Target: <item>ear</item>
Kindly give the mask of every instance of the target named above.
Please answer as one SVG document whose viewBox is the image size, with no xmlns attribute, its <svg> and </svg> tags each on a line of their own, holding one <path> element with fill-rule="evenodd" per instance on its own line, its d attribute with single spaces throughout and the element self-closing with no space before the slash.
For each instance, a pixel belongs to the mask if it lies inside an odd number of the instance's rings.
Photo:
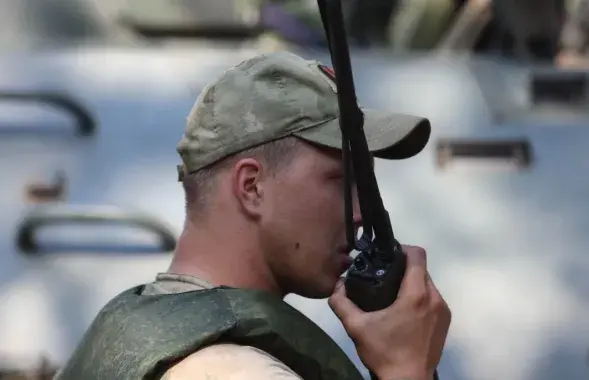
<svg viewBox="0 0 589 380">
<path fill-rule="evenodd" d="M 243 211 L 249 216 L 253 218 L 259 217 L 261 210 L 261 206 L 263 198 L 263 181 L 265 173 L 263 165 L 258 160 L 251 158 L 245 158 L 240 160 L 233 166 L 232 175 L 233 192 Z"/>
</svg>

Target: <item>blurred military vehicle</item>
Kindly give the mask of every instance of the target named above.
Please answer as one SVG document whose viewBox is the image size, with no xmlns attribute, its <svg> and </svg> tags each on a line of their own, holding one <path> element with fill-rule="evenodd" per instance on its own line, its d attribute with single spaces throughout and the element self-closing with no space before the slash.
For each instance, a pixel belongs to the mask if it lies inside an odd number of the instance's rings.
<svg viewBox="0 0 589 380">
<path fill-rule="evenodd" d="M 157 272 L 166 270 L 183 220 L 183 197 L 176 170 L 179 159 L 175 150 L 189 110 L 203 86 L 230 66 L 261 52 L 285 48 L 306 57 L 329 63 L 328 53 L 318 45 L 294 45 L 265 32 L 260 4 L 231 1 L 159 1 L 3 0 L 0 4 L 0 166 L 3 192 L 0 221 L 0 367 L 5 371 L 33 371 L 43 357 L 55 368 L 67 358 L 97 312 L 110 298 L 128 287 L 152 280 Z M 586 72 L 559 72 L 550 63 L 520 62 L 500 56 L 477 54 L 393 53 L 382 47 L 351 49 L 357 90 L 361 104 L 428 116 L 434 127 L 430 144 L 421 155 L 402 163 L 376 161 L 376 172 L 396 233 L 403 243 L 424 245 L 429 251 L 429 268 L 455 315 L 447 348 L 440 367 L 440 378 L 459 380 L 524 380 L 583 379 L 588 377 L 587 352 L 589 345 L 589 255 L 589 214 L 586 200 L 589 193 L 589 123 Z M 287 299 L 327 330 L 360 366 L 353 345 L 323 300 L 313 301 L 290 295 Z"/>
</svg>

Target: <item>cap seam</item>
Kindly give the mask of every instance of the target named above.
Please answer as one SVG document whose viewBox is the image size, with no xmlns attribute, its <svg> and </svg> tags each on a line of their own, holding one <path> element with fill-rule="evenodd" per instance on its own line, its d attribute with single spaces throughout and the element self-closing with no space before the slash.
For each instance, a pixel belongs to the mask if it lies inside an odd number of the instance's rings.
<svg viewBox="0 0 589 380">
<path fill-rule="evenodd" d="M 268 139 L 263 139 L 260 141 L 258 141 L 253 144 L 235 151 L 232 150 L 230 153 L 222 155 L 221 157 L 197 168 L 198 169 L 191 169 L 184 162 L 184 168 L 187 169 L 186 174 L 191 174 L 195 172 L 213 164 L 225 158 L 249 149 L 271 142 L 285 138 L 291 136 L 297 137 L 295 134 L 302 131 L 318 127 L 334 120 L 339 119 L 339 116 L 337 116 L 314 124 L 310 126 L 302 127 L 289 132 L 286 134 L 276 137 Z M 209 158 L 212 154 L 207 155 Z M 207 161 L 206 159 L 201 161 Z"/>
</svg>

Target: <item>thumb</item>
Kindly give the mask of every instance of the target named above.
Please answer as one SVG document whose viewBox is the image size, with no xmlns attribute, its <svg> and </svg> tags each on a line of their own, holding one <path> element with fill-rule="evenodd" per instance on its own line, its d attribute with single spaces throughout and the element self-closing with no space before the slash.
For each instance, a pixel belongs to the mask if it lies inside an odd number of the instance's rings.
<svg viewBox="0 0 589 380">
<path fill-rule="evenodd" d="M 359 308 L 347 297 L 343 279 L 340 279 L 336 285 L 334 291 L 332 295 L 328 300 L 328 304 L 334 313 L 340 320 L 345 326 L 347 321 L 348 321 L 355 315 L 363 311 Z"/>
</svg>

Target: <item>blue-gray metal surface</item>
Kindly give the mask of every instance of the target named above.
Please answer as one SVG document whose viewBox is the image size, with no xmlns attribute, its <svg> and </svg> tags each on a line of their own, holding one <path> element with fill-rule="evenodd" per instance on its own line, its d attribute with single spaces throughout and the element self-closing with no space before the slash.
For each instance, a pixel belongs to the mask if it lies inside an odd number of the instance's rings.
<svg viewBox="0 0 589 380">
<path fill-rule="evenodd" d="M 588 278 L 589 216 L 587 208 L 589 152 L 587 145 L 589 119 L 582 115 L 571 119 L 542 117 L 528 122 L 504 110 L 528 106 L 525 85 L 530 68 L 481 58 L 463 57 L 394 57 L 384 53 L 352 52 L 359 99 L 364 105 L 420 114 L 431 118 L 434 128 L 431 142 L 421 155 L 404 162 L 377 161 L 376 168 L 382 194 L 399 240 L 428 248 L 431 273 L 455 313 L 448 344 L 440 369 L 441 378 L 461 380 L 474 379 L 552 380 L 556 378 L 583 379 L 589 375 L 586 358 L 589 341 L 589 282 Z M 67 178 L 67 194 L 60 207 L 110 206 L 149 213 L 178 235 L 183 223 L 183 200 L 175 165 L 180 162 L 175 150 L 189 110 L 203 86 L 229 66 L 262 51 L 247 47 L 188 44 L 177 47 L 90 47 L 4 54 L 0 60 L 0 91 L 25 92 L 51 91 L 72 96 L 88 109 L 97 122 L 97 135 L 89 138 L 75 136 L 75 118 L 58 108 L 0 102 L 0 169 L 3 179 L 0 224 L 0 362 L 23 367 L 33 365 L 41 354 L 58 364 L 67 357 L 96 313 L 108 299 L 129 286 L 152 280 L 156 273 L 167 269 L 171 253 L 100 253 L 84 251 L 25 255 L 15 246 L 17 228 L 28 211 L 37 207 L 25 200 L 24 189 L 62 170 Z M 526 138 L 534 153 L 529 169 L 509 172 L 498 167 L 449 163 L 443 170 L 437 164 L 436 142 L 443 138 L 484 140 Z M 323 300 L 315 301 L 289 295 L 288 300 L 312 318 L 338 341 L 360 366 L 348 337 Z M 144 231 L 102 232 L 91 227 L 93 241 L 112 240 L 115 245 L 129 239 L 148 240 Z M 40 240 L 59 240 L 62 245 L 85 236 L 73 225 L 40 235 Z M 326 53 L 292 49 L 303 56 L 329 62 Z M 488 104 L 492 99 L 502 99 L 499 105 Z M 41 133 L 26 133 L 26 127 Z"/>
</svg>

